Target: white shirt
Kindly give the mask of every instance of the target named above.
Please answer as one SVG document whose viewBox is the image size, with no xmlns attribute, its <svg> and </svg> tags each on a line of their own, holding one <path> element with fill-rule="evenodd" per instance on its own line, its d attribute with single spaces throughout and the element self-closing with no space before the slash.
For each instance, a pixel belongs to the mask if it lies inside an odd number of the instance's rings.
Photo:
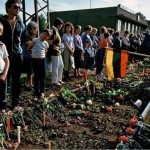
<svg viewBox="0 0 150 150">
<path fill-rule="evenodd" d="M 8 54 L 5 44 L 4 45 L 1 41 L 0 43 L 0 74 L 3 73 L 5 65 L 5 62 L 4 60 L 7 56 L 8 58 Z"/>
</svg>

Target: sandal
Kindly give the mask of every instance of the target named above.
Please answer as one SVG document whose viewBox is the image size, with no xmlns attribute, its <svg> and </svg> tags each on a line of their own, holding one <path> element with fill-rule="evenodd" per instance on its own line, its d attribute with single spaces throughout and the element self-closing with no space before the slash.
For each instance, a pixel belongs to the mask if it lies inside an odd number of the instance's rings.
<svg viewBox="0 0 150 150">
<path fill-rule="evenodd" d="M 64 82 L 60 80 L 59 83 L 63 85 L 65 85 L 65 82 Z"/>
<path fill-rule="evenodd" d="M 59 83 L 54 83 L 51 85 L 60 86 L 63 84 Z"/>
</svg>

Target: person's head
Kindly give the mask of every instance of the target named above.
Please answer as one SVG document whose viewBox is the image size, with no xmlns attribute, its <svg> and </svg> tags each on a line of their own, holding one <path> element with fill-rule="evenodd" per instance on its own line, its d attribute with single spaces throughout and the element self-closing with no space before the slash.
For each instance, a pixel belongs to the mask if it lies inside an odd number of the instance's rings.
<svg viewBox="0 0 150 150">
<path fill-rule="evenodd" d="M 32 21 L 33 22 L 28 23 L 27 28 L 28 33 L 31 35 L 37 35 L 38 29 L 38 24 L 36 22 Z"/>
<path fill-rule="evenodd" d="M 88 48 L 90 48 L 92 46 L 92 42 L 91 39 L 87 39 L 85 43 L 85 47 Z"/>
<path fill-rule="evenodd" d="M 120 36 L 120 32 L 116 31 L 114 34 L 115 37 L 119 37 Z"/>
<path fill-rule="evenodd" d="M 70 22 L 66 22 L 68 23 L 65 23 L 64 29 L 64 33 L 71 33 L 72 36 L 74 32 L 74 28 L 72 23 Z"/>
<path fill-rule="evenodd" d="M 100 29 L 100 33 L 102 34 L 107 32 L 107 28 L 105 26 L 101 26 Z"/>
<path fill-rule="evenodd" d="M 129 36 L 129 31 L 125 30 L 127 31 L 124 31 L 124 36 Z"/>
<path fill-rule="evenodd" d="M 89 35 L 90 33 L 91 35 L 92 27 L 91 25 L 87 25 L 84 30 L 85 33 Z"/>
<path fill-rule="evenodd" d="M 20 9 L 20 0 L 7 0 L 6 4 L 5 2 L 5 7 L 7 14 L 11 14 L 15 16 L 17 16 L 20 11 L 21 7 Z"/>
<path fill-rule="evenodd" d="M 114 34 L 114 29 L 110 28 L 109 30 L 109 34 L 112 35 Z"/>
<path fill-rule="evenodd" d="M 54 25 L 57 29 L 61 29 L 64 23 L 62 19 L 58 18 L 57 17 L 54 21 Z"/>
<path fill-rule="evenodd" d="M 105 32 L 107 33 L 104 33 L 104 37 L 106 40 L 109 36 L 109 33 Z"/>
<path fill-rule="evenodd" d="M 50 30 L 48 29 L 44 29 L 42 33 L 40 35 L 40 39 L 43 41 L 48 40 L 50 38 L 51 34 Z"/>
<path fill-rule="evenodd" d="M 76 34 L 80 34 L 81 32 L 81 26 L 80 25 L 76 25 L 74 29 L 74 31 Z"/>
<path fill-rule="evenodd" d="M 97 28 L 92 28 L 91 34 L 94 35 L 98 34 L 97 33 Z"/>
<path fill-rule="evenodd" d="M 0 21 L 0 36 L 2 36 L 3 32 L 3 25 Z"/>
</svg>

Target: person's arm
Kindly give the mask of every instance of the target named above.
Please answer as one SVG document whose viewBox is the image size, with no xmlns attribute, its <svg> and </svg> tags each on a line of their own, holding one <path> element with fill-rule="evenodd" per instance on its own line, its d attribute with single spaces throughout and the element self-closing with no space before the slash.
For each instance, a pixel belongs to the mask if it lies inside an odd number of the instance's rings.
<svg viewBox="0 0 150 150">
<path fill-rule="evenodd" d="M 70 47 L 65 39 L 66 39 L 66 35 L 64 34 L 62 38 L 62 40 L 65 46 L 70 52 L 72 55 L 74 51 L 71 47 L 70 49 Z"/>
<path fill-rule="evenodd" d="M 31 50 L 35 44 L 35 41 L 31 41 L 31 42 L 27 44 L 29 44 L 27 48 L 27 50 Z"/>
<path fill-rule="evenodd" d="M 126 37 L 122 37 L 122 41 L 124 45 L 129 47 L 130 45 L 130 43 L 128 43 Z"/>
<path fill-rule="evenodd" d="M 78 41 L 76 37 L 74 35 L 74 45 L 76 50 L 82 51 L 83 50 L 83 46 L 82 48 L 78 43 Z M 81 42 L 82 44 L 82 41 Z"/>
<path fill-rule="evenodd" d="M 3 82 L 6 78 L 8 72 L 9 64 L 10 64 L 9 61 L 8 56 L 4 58 L 5 65 L 4 70 L 2 74 L 1 76 L 0 74 L 0 80 L 3 80 Z"/>
</svg>

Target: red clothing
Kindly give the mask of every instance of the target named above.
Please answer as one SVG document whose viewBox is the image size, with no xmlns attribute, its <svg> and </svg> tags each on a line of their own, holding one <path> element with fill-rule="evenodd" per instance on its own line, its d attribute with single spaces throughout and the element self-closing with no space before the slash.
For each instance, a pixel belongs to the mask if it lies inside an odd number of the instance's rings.
<svg viewBox="0 0 150 150">
<path fill-rule="evenodd" d="M 103 38 L 104 39 L 101 39 L 98 45 L 98 48 L 103 48 L 108 47 L 108 43 L 107 39 Z"/>
</svg>

